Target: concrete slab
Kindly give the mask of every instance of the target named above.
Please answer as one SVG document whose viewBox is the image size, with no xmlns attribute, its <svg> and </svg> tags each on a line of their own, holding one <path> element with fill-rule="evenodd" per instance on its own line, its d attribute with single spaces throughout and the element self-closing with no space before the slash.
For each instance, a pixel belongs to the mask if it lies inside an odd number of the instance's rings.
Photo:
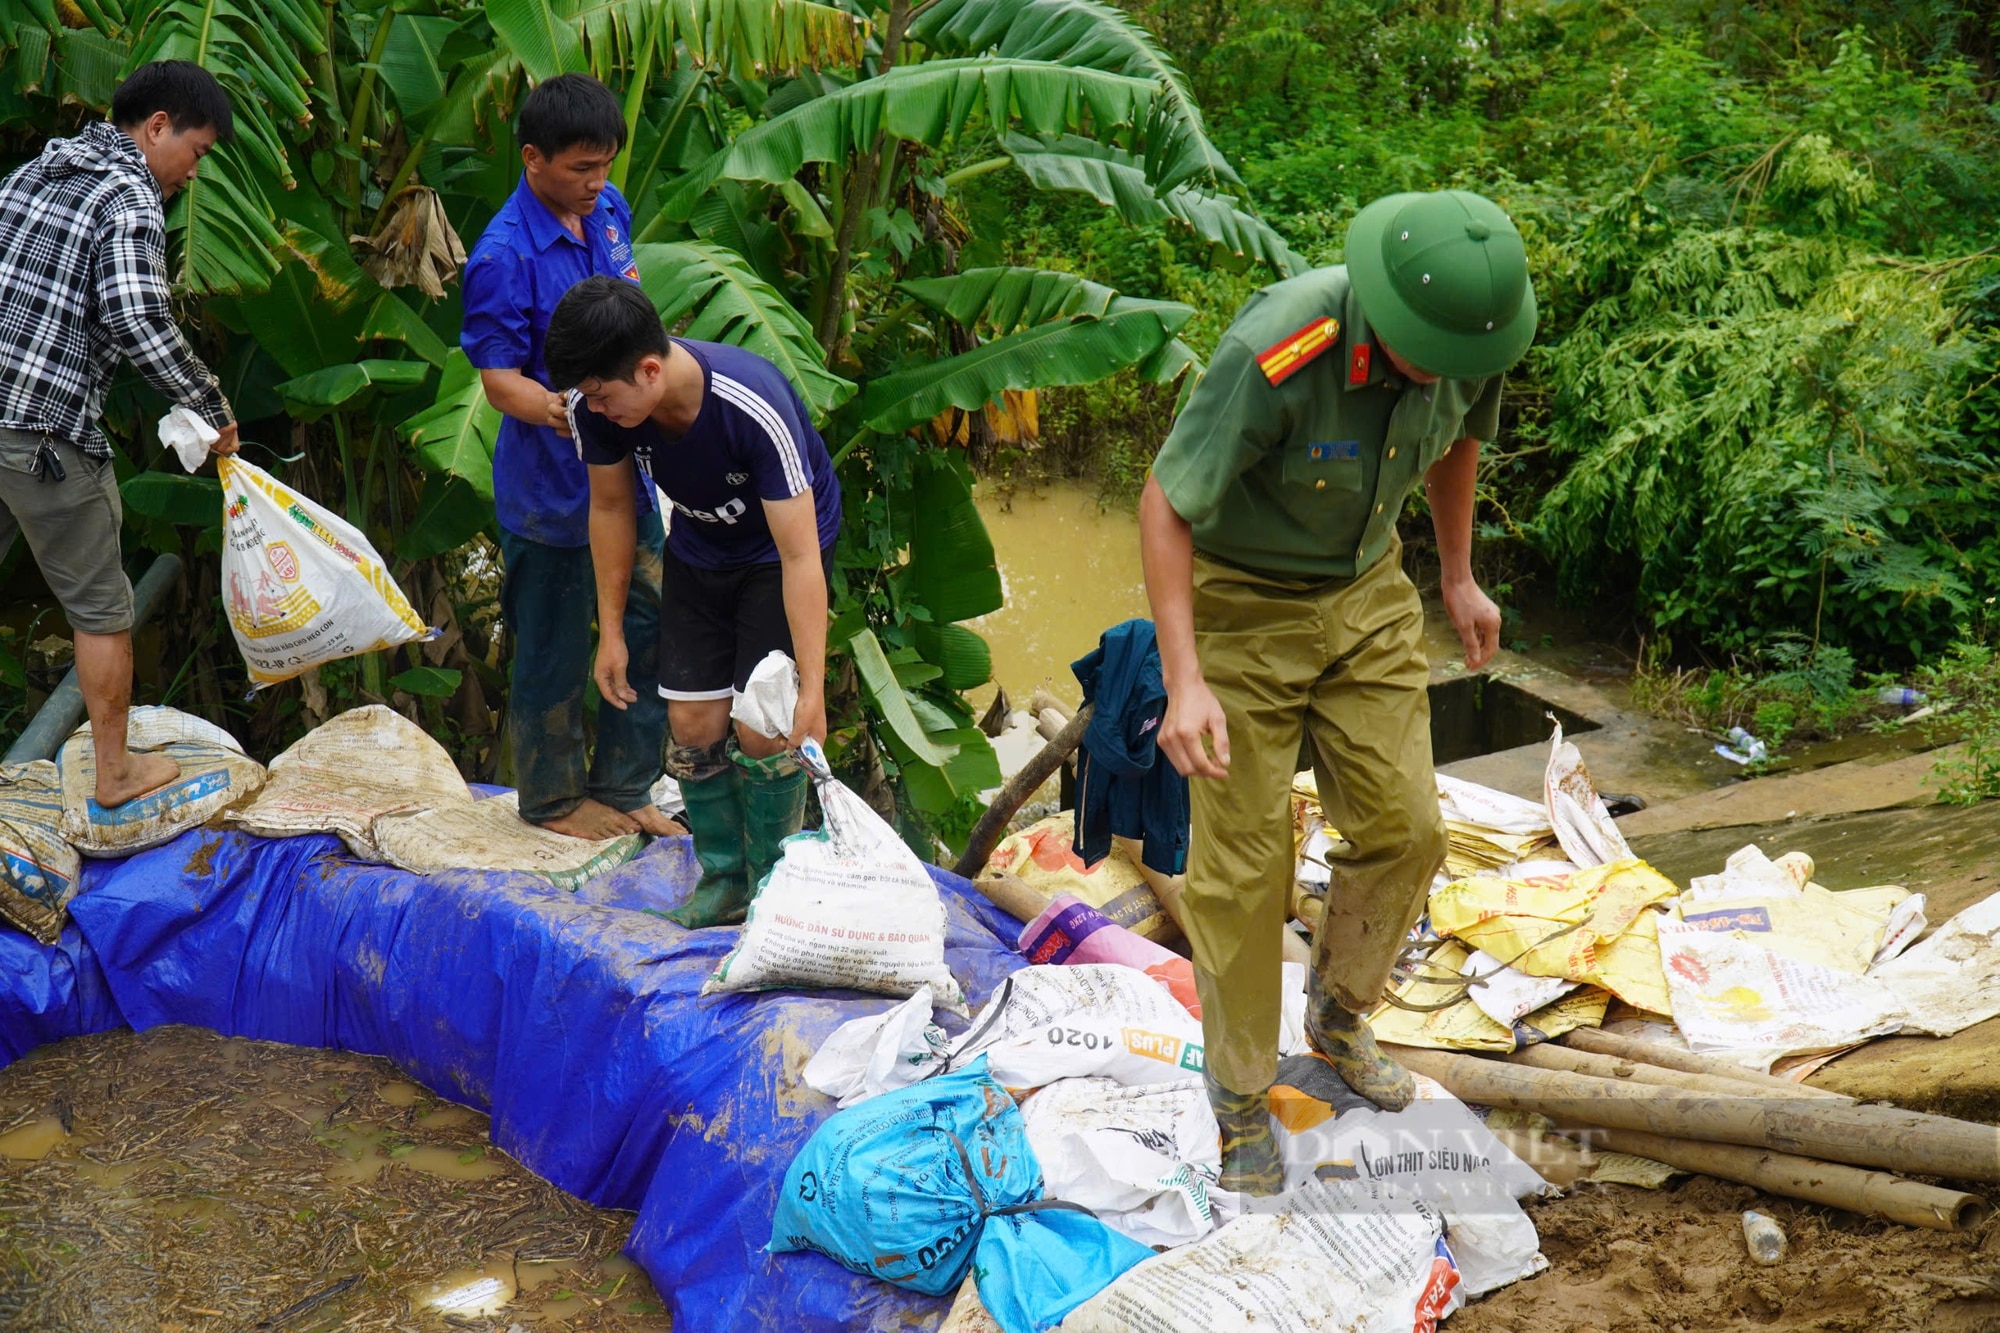
<svg viewBox="0 0 2000 1333">
<path fill-rule="evenodd" d="M 1871 756 L 1801 773 L 1755 779 L 1691 795 L 1627 815 L 1618 824 L 1629 838 L 1663 833 L 1777 823 L 1805 816 L 1843 815 L 1932 802 L 1936 789 L 1928 782 L 1936 764 L 1959 746 L 1939 751 Z"/>
</svg>

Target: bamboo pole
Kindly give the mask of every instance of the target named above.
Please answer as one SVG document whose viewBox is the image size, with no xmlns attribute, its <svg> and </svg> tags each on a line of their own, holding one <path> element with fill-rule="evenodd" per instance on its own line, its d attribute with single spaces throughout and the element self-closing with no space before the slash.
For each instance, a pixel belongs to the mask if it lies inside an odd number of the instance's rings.
<svg viewBox="0 0 2000 1333">
<path fill-rule="evenodd" d="M 1981 1223 L 1990 1211 L 1984 1200 L 1973 1194 L 1922 1184 L 1879 1172 L 1751 1147 L 1700 1142 L 1638 1131 L 1571 1126 L 1561 1130 L 1589 1146 L 1646 1157 L 1688 1171 L 1749 1185 L 1771 1194 L 1843 1209 L 1873 1218 L 1942 1231 L 1965 1231 Z"/>
<path fill-rule="evenodd" d="M 1792 1099 L 1796 1089 L 1771 1087 L 1764 1083 L 1717 1075 L 1672 1070 L 1646 1063 L 1590 1053 L 1555 1045 L 1537 1044 L 1502 1057 L 1511 1063 L 1632 1083 L 1665 1086 L 1729 1096 Z"/>
<path fill-rule="evenodd" d="M 1539 1134 L 1524 1128 L 1489 1128 L 1489 1132 L 1525 1163 L 1552 1185 L 1566 1189 L 1582 1180 L 1588 1180 L 1597 1166 L 1587 1146 L 1581 1146 L 1555 1134 Z"/>
<path fill-rule="evenodd" d="M 996 873 L 971 880 L 975 888 L 998 908 L 1024 923 L 1030 922 L 1048 906 L 1051 900 L 1015 876 Z"/>
<path fill-rule="evenodd" d="M 1965 1180 L 2000 1181 L 2000 1129 L 1895 1108 L 1817 1100 L 1739 1097 L 1603 1079 L 1428 1049 L 1394 1046 L 1385 1048 L 1409 1069 L 1438 1081 L 1463 1102 L 1537 1112 L 1561 1120 L 1709 1142 L 1768 1148 L 1831 1161 Z"/>
<path fill-rule="evenodd" d="M 1718 1057 L 1703 1055 L 1595 1028 L 1579 1028 L 1558 1039 L 1560 1043 L 1578 1050 L 1695 1074 L 1709 1074 L 1780 1089 L 1798 1096 L 1853 1101 L 1843 1094 L 1781 1078 L 1736 1064 Z"/>
<path fill-rule="evenodd" d="M 1068 723 L 1055 738 L 1033 757 L 1004 785 L 970 835 L 965 852 L 953 868 L 954 873 L 969 879 L 980 872 L 1004 833 L 1007 824 L 1023 804 L 1079 745 L 1093 712 L 1087 704 Z"/>
</svg>

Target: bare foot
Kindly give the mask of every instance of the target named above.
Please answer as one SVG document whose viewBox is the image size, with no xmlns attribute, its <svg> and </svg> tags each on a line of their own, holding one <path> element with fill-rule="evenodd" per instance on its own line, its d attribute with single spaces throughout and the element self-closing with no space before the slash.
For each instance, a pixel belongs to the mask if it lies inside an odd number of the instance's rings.
<svg viewBox="0 0 2000 1333">
<path fill-rule="evenodd" d="M 116 769 L 98 768 L 96 774 L 96 802 L 101 808 L 113 808 L 166 786 L 182 773 L 179 764 L 167 755 L 127 752 L 124 764 Z"/>
<path fill-rule="evenodd" d="M 633 819 L 597 801 L 587 798 L 567 815 L 541 822 L 540 826 L 568 836 L 593 841 L 601 841 L 638 832 L 640 827 Z"/>
<path fill-rule="evenodd" d="M 635 821 L 642 831 L 654 837 L 683 836 L 687 831 L 684 826 L 667 815 L 656 806 L 649 803 L 639 808 L 626 812 L 628 817 Z"/>
</svg>

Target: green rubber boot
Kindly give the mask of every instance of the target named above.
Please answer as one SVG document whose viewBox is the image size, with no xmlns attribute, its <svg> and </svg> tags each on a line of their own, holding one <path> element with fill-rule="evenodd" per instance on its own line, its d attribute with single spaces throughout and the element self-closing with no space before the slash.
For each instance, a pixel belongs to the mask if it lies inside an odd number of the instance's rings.
<svg viewBox="0 0 2000 1333">
<path fill-rule="evenodd" d="M 1220 1132 L 1221 1168 L 1217 1186 L 1226 1191 L 1261 1196 L 1275 1195 L 1283 1191 L 1284 1171 L 1273 1131 L 1268 1090 L 1243 1095 L 1225 1088 L 1204 1070 L 1204 1083 Z"/>
<path fill-rule="evenodd" d="M 753 899 L 782 855 L 783 840 L 802 831 L 808 775 L 791 754 L 784 753 L 754 760 L 738 751 L 733 757 L 741 782 L 741 799 L 746 839 L 750 895 Z"/>
<path fill-rule="evenodd" d="M 1415 1081 L 1408 1071 L 1381 1051 L 1366 1020 L 1337 1003 L 1326 991 L 1316 971 L 1309 974 L 1306 1034 L 1309 1045 L 1329 1062 L 1351 1089 L 1383 1110 L 1394 1112 L 1406 1108 L 1415 1097 Z"/>
<path fill-rule="evenodd" d="M 690 899 L 667 916 L 688 930 L 739 923 L 745 919 L 752 891 L 747 869 L 744 811 L 741 795 L 742 775 L 735 765 L 722 758 L 722 746 L 698 750 L 677 746 L 668 768 L 675 773 L 686 806 L 684 819 L 693 837 L 696 858 L 703 873 Z"/>
</svg>

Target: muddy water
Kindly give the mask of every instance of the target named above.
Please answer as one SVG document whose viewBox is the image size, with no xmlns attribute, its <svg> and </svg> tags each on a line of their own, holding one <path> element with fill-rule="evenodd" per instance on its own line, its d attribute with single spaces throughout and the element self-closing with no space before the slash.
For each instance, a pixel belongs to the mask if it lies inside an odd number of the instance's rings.
<svg viewBox="0 0 2000 1333">
<path fill-rule="evenodd" d="M 1002 609 L 969 624 L 992 645 L 994 679 L 1023 707 L 1034 689 L 1045 685 L 1060 698 L 1074 702 L 1080 694 L 1069 664 L 1095 647 L 1102 631 L 1128 618 L 1148 616 L 1139 552 L 1137 515 L 1128 503 L 1101 504 L 1094 488 L 1074 482 L 1002 490 L 981 482 L 975 497 L 995 547 L 1006 599 Z M 982 706 L 993 695 L 991 684 L 973 695 Z"/>
<path fill-rule="evenodd" d="M 619 1254 L 631 1216 L 592 1208 L 528 1173 L 487 1141 L 487 1116 L 441 1099 L 379 1059 L 218 1037 L 193 1028 L 169 1027 L 142 1034 L 111 1032 L 44 1047 L 0 1072 L 0 1328 L 53 1333 L 155 1328 L 192 1333 L 258 1328 L 304 1300 L 311 1307 L 281 1320 L 286 1333 L 387 1329 L 432 1333 L 459 1328 L 658 1333 L 667 1326 L 663 1302 L 643 1273 Z"/>
</svg>

